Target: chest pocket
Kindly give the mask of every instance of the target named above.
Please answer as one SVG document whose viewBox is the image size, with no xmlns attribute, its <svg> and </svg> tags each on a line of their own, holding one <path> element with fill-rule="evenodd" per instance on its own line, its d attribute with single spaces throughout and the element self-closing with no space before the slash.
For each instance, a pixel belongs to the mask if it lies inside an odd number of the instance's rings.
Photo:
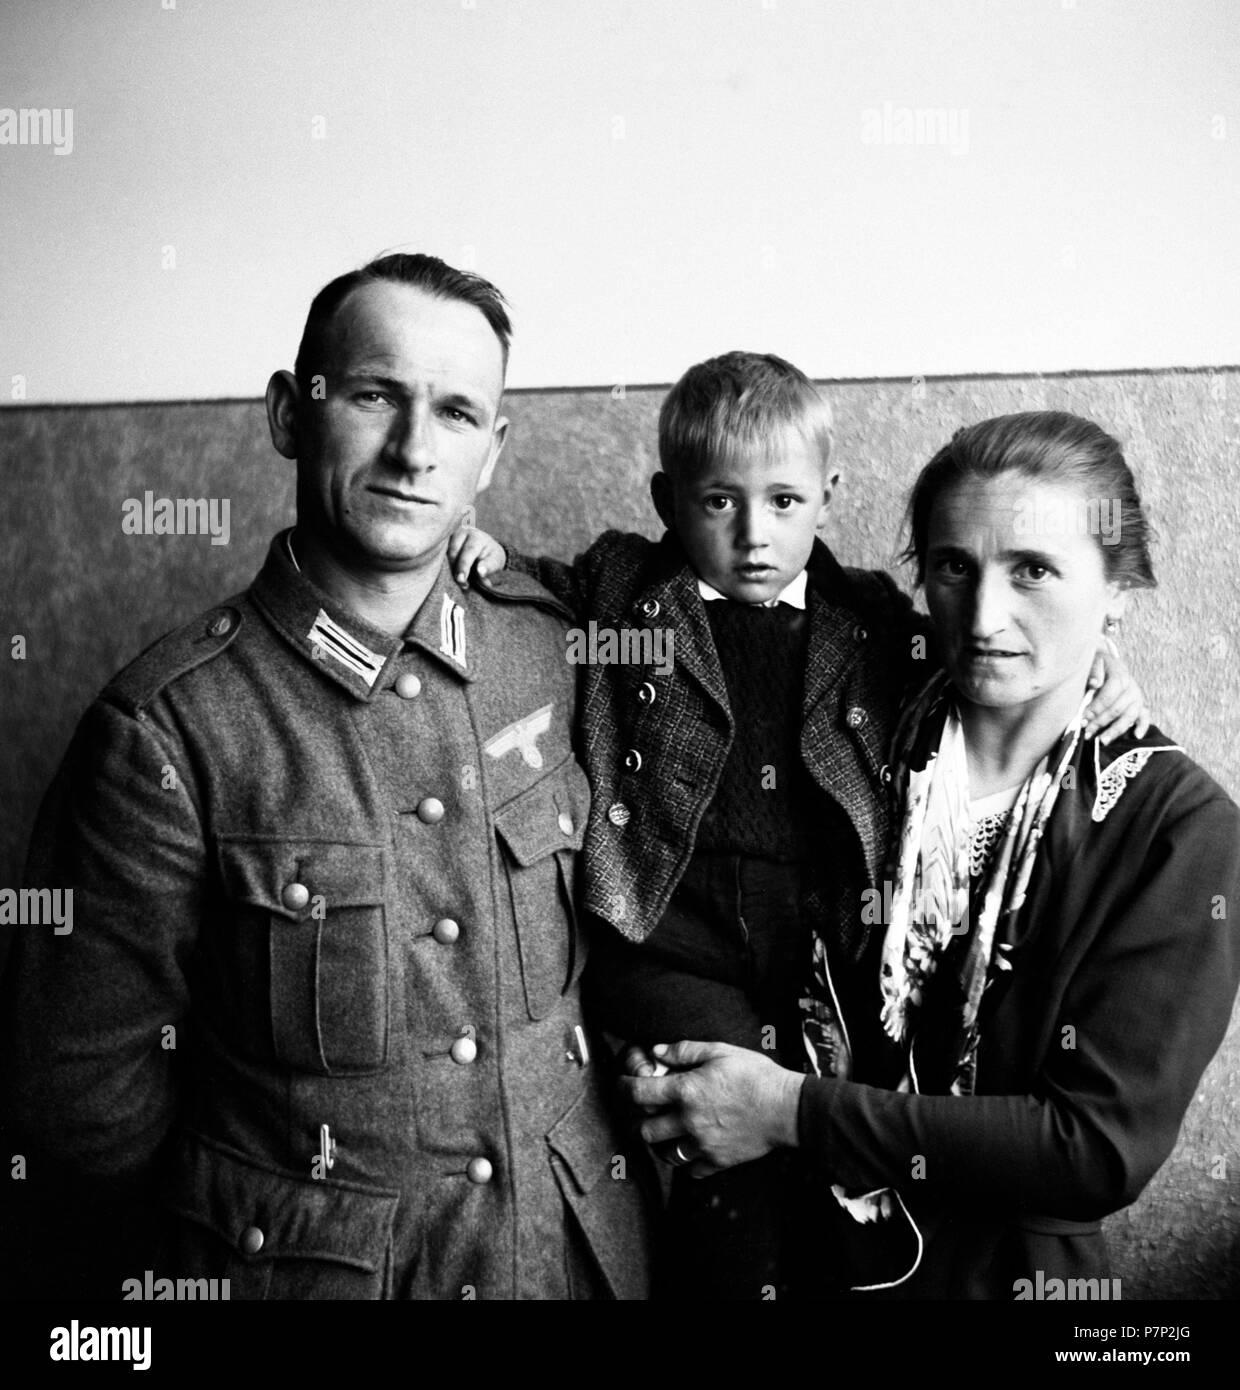
<svg viewBox="0 0 1240 1390">
<path fill-rule="evenodd" d="M 581 972 L 585 960 L 576 925 L 575 898 L 576 855 L 582 846 L 590 802 L 589 784 L 581 768 L 570 758 L 495 813 L 496 832 L 506 851 L 505 861 L 529 1018 L 539 1020 L 550 1014 Z"/>
<path fill-rule="evenodd" d="M 384 907 L 384 852 L 381 846 L 318 841 L 239 838 L 220 840 L 220 861 L 224 890 L 237 910 L 239 932 L 255 938 L 246 944 L 256 966 L 247 983 L 263 993 L 270 1026 L 270 1038 L 276 1059 L 303 1071 L 324 1075 L 359 1075 L 377 1071 L 387 1064 L 389 1041 L 389 943 Z"/>
</svg>

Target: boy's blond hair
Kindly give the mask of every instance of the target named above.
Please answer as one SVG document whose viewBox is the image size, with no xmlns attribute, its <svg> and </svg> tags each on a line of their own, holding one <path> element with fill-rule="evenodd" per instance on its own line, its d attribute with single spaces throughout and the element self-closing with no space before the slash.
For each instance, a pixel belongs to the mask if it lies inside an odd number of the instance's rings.
<svg viewBox="0 0 1240 1390">
<path fill-rule="evenodd" d="M 798 427 L 820 455 L 825 470 L 833 444 L 833 419 L 829 403 L 810 379 L 792 364 L 776 355 L 734 351 L 690 367 L 670 391 L 661 408 L 659 420 L 659 453 L 662 470 L 672 478 L 726 457 L 738 450 L 768 449 L 773 453 L 780 447 L 786 426 Z"/>
</svg>

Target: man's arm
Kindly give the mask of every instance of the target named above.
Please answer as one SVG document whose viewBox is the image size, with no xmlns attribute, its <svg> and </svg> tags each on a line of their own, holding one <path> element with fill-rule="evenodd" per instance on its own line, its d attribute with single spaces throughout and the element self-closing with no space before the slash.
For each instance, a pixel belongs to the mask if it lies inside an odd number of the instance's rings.
<svg viewBox="0 0 1240 1390">
<path fill-rule="evenodd" d="M 39 814 L 26 870 L 26 887 L 59 892 L 73 930 L 32 923 L 17 927 L 5 979 L 3 1067 L 9 1150 L 25 1157 L 25 1179 L 8 1184 L 12 1218 L 41 1264 L 46 1293 L 80 1290 L 119 1298 L 121 1278 L 142 1274 L 155 1228 L 153 1190 L 160 1149 L 174 1118 L 178 1096 L 178 1058 L 186 1047 L 187 977 L 202 907 L 206 855 L 198 813 L 187 787 L 188 760 L 155 731 L 152 720 L 98 701 L 87 713 Z"/>
</svg>

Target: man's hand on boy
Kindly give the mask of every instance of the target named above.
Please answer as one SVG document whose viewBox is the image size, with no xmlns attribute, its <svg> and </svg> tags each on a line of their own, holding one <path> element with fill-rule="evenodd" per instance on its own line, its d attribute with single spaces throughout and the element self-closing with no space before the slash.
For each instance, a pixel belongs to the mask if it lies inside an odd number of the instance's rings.
<svg viewBox="0 0 1240 1390">
<path fill-rule="evenodd" d="M 505 568 L 507 561 L 506 551 L 492 536 L 474 525 L 474 509 L 470 506 L 462 516 L 461 522 L 448 541 L 448 559 L 454 577 L 461 588 L 467 588 L 470 576 L 480 578 Z"/>
<path fill-rule="evenodd" d="M 1096 692 L 1088 708 L 1083 732 L 1086 737 L 1096 737 L 1104 746 L 1132 728 L 1136 738 L 1143 737 L 1150 725 L 1151 719 L 1143 692 L 1132 677 L 1116 645 L 1109 637 L 1102 636 L 1087 683 Z"/>
</svg>

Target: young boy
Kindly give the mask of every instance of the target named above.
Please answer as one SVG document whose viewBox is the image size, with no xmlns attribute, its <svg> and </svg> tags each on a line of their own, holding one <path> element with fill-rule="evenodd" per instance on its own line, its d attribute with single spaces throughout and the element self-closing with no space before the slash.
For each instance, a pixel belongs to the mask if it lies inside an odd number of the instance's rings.
<svg viewBox="0 0 1240 1390">
<path fill-rule="evenodd" d="M 654 505 L 668 531 L 659 542 L 608 531 L 572 564 L 507 555 L 509 565 L 538 577 L 589 629 L 569 635 L 568 659 L 584 661 L 579 699 L 581 750 L 594 797 L 585 842 L 583 909 L 594 921 L 585 986 L 595 1020 L 612 1034 L 643 1046 L 683 1039 L 715 1040 L 767 1051 L 794 1068 L 806 1060 L 799 1003 L 810 967 L 814 923 L 828 922 L 833 987 L 847 997 L 877 981 L 878 917 L 863 909 L 880 883 L 889 830 L 884 756 L 907 688 L 934 671 L 923 619 L 886 574 L 843 568 L 816 535 L 839 479 L 831 464 L 831 412 L 820 392 L 798 369 L 776 356 L 733 352 L 692 367 L 670 391 L 659 416 L 660 471 L 650 481 Z M 673 1173 L 662 1290 L 674 1297 L 764 1298 L 801 1282 L 796 1267 L 811 1201 L 791 1150 L 700 1180 Z M 451 551 L 458 577 L 503 566 L 504 556 L 487 536 L 471 531 L 455 537 Z M 854 1075 L 880 1082 L 886 1053 L 875 1006 L 873 1036 L 850 1038 Z M 678 1166 L 693 1161 L 692 1144 L 683 1140 L 668 1157 Z"/>
</svg>

